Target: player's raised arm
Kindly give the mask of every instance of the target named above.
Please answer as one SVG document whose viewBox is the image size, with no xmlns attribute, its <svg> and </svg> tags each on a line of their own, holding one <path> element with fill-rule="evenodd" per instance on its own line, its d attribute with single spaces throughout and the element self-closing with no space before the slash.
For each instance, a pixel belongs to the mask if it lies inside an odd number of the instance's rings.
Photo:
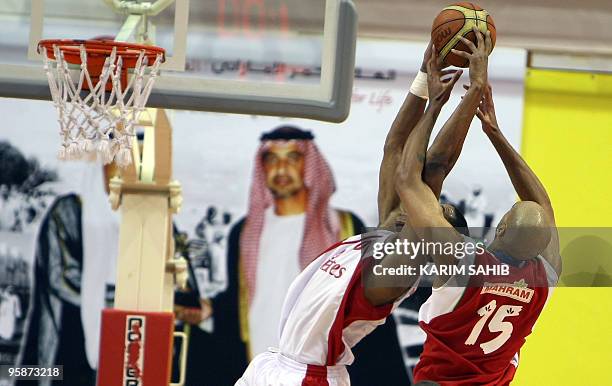
<svg viewBox="0 0 612 386">
<path fill-rule="evenodd" d="M 483 129 L 498 153 L 506 169 L 514 187 L 521 200 L 526 201 L 533 201 L 539 204 L 544 210 L 547 216 L 551 229 L 551 240 L 546 249 L 542 252 L 542 256 L 548 261 L 559 275 L 561 271 L 561 260 L 559 252 L 559 239 L 555 221 L 554 212 L 550 199 L 545 188 L 541 182 L 519 153 L 515 150 L 502 133 L 497 122 L 493 100 L 491 87 L 487 84 L 476 116 L 481 120 Z"/>
<path fill-rule="evenodd" d="M 407 147 L 420 148 L 418 152 L 422 155 L 418 165 L 410 169 L 414 177 L 423 185 L 421 178 L 426 149 L 433 126 L 442 106 L 447 101 L 454 85 L 462 74 L 462 70 L 456 71 L 452 70 L 443 72 L 439 68 L 441 64 L 433 50 L 427 61 L 428 81 L 428 92 L 432 99 L 426 113 L 419 121 L 404 143 L 403 149 L 396 149 L 399 158 L 394 163 L 395 169 L 393 175 L 386 175 L 389 184 L 395 176 L 396 180 L 398 169 L 406 170 L 404 157 Z M 417 277 L 413 275 L 400 283 L 389 283 L 390 278 L 375 275 L 368 269 L 365 279 L 365 295 L 371 304 L 380 305 L 392 302 L 399 297 L 414 284 Z M 383 257 L 380 265 L 384 268 L 393 268 L 408 265 L 416 267 L 425 263 L 425 257 L 391 253 Z M 396 240 L 412 242 L 417 242 L 419 238 L 409 221 L 405 221 L 402 230 L 390 239 L 387 243 L 392 243 Z M 430 189 L 425 184 L 425 187 L 433 198 L 437 206 L 437 200 L 432 194 Z M 452 78 L 443 81 L 442 78 L 452 74 Z M 415 149 L 413 154 L 418 154 Z"/>
<path fill-rule="evenodd" d="M 471 123 L 481 99 L 484 83 L 487 78 L 488 57 L 493 47 L 489 30 L 484 37 L 474 26 L 474 33 L 477 38 L 477 45 L 460 36 L 461 41 L 476 55 L 468 55 L 461 51 L 452 50 L 454 54 L 470 58 L 470 80 L 471 86 L 449 119 L 444 125 L 427 152 L 426 162 L 423 177 L 424 181 L 430 186 L 436 197 L 440 197 L 443 182 L 454 166 L 460 154 Z"/>
<path fill-rule="evenodd" d="M 437 201 L 443 181 L 453 167 L 460 153 L 468 129 L 481 99 L 483 89 L 487 76 L 487 58 L 492 46 L 489 34 L 485 40 L 480 32 L 474 31 L 478 40 L 478 47 L 466 39 L 464 43 L 471 49 L 472 54 L 465 54 L 470 60 L 470 78 L 472 86 L 443 128 L 431 148 L 427 151 L 425 169 L 421 163 L 413 169 L 414 177 L 420 180 L 422 175 L 425 185 L 429 186 L 434 193 L 435 205 L 433 209 L 443 216 Z M 440 64 L 434 56 L 428 63 L 428 74 L 435 74 L 433 80 L 430 75 L 427 83 L 434 82 L 432 90 L 437 92 L 446 87 L 440 94 L 429 94 L 435 97 L 431 101 L 427 112 L 417 127 L 428 127 L 420 134 L 425 134 L 427 138 L 422 136 L 412 143 L 419 143 L 420 150 L 424 155 L 432 129 L 441 107 L 448 99 L 451 90 L 461 73 L 456 71 L 452 80 L 445 84 L 440 78 L 451 75 L 454 71 L 439 71 Z M 390 278 L 370 275 L 366 279 L 366 296 L 373 305 L 387 304 L 402 295 L 413 283 L 416 277 L 411 277 L 400 283 L 390 283 Z M 380 264 L 382 268 L 396 268 L 404 265 L 419 266 L 426 262 L 424 256 L 414 256 L 391 254 L 384 257 Z M 410 222 L 406 222 L 402 230 L 387 242 L 402 241 L 417 242 L 421 239 L 414 230 Z M 455 263 L 454 258 L 444 259 L 442 263 Z M 383 176 L 388 178 L 389 170 L 385 170 L 386 177 L 381 167 L 381 182 Z M 396 148 L 396 158 L 402 158 L 402 153 Z M 417 155 L 414 149 L 408 150 L 403 148 L 404 155 L 407 151 Z M 393 167 L 398 168 L 398 160 L 394 160 Z M 444 276 L 436 281 L 446 281 Z M 449 225 L 442 217 L 445 224 Z"/>
<path fill-rule="evenodd" d="M 442 80 L 444 75 L 439 69 L 439 61 L 434 49 L 432 57 L 428 62 L 428 82 L 430 102 L 423 117 L 410 135 L 403 150 L 401 160 L 396 175 L 396 189 L 409 221 L 417 236 L 427 242 L 451 242 L 455 244 L 464 240 L 445 219 L 437 199 L 431 189 L 422 179 L 422 174 L 426 157 L 427 146 L 433 127 L 442 107 L 448 100 L 453 87 L 461 75 L 461 71 L 456 71 L 451 79 L 446 81 Z M 455 264 L 456 260 L 455 256 L 451 254 L 446 254 L 437 255 L 433 254 L 432 257 L 437 265 Z"/>
<path fill-rule="evenodd" d="M 379 215 L 379 224 L 385 223 L 388 219 L 392 211 L 399 206 L 399 200 L 393 184 L 394 175 L 401 156 L 401 152 L 406 140 L 416 124 L 422 116 L 427 102 L 426 69 L 426 63 L 431 51 L 431 42 L 427 49 L 419 73 L 415 79 L 387 135 L 384 146 L 384 151 L 379 173 L 378 207 Z"/>
</svg>

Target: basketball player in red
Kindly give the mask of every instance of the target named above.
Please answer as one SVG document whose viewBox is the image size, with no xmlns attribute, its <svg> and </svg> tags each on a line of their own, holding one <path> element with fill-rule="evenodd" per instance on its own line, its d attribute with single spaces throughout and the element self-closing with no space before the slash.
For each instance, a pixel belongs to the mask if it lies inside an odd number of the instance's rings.
<svg viewBox="0 0 612 386">
<path fill-rule="evenodd" d="M 478 110 L 474 109 L 481 121 L 484 129 L 502 159 L 521 201 L 514 205 L 503 217 L 497 227 L 494 241 L 481 253 L 471 254 L 459 259 L 453 250 L 439 249 L 430 255 L 441 273 L 443 268 L 456 269 L 457 274 L 438 275 L 432 295 L 421 308 L 419 314 L 420 325 L 427 334 L 424 350 L 414 372 L 415 381 L 432 381 L 442 385 L 508 385 L 513 378 L 518 362 L 518 353 L 549 297 L 560 273 L 559 243 L 551 203 L 543 186 L 531 169 L 501 134 L 496 122 L 490 89 L 487 85 L 486 68 L 473 71 L 472 61 L 479 61 L 490 52 L 491 42 L 488 32 L 485 39 L 477 32 L 477 45 L 462 39 L 472 52 L 453 52 L 470 60 L 470 86 L 466 95 L 482 97 Z M 397 173 L 396 187 L 408 219 L 419 239 L 429 242 L 459 247 L 473 241 L 461 235 L 448 223 L 432 190 L 422 179 L 428 141 L 435 122 L 443 103 L 430 95 L 430 103 L 424 115 L 408 138 Z M 466 267 L 466 274 L 459 274 L 461 267 Z"/>
</svg>

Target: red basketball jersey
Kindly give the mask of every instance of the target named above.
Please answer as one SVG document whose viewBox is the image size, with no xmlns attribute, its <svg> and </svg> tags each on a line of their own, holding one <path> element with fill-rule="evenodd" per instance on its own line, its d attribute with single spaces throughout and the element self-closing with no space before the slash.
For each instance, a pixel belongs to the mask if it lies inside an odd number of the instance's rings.
<svg viewBox="0 0 612 386">
<path fill-rule="evenodd" d="M 466 266 L 465 285 L 460 285 L 456 276 L 444 286 L 433 290 L 432 295 L 419 311 L 419 323 L 427 335 L 424 350 L 414 370 L 415 381 L 429 380 L 437 382 L 444 386 L 466 385 L 507 385 L 513 378 L 518 362 L 518 353 L 532 329 L 550 295 L 557 276 L 550 264 L 541 257 L 523 262 L 520 267 L 506 266 L 509 274 L 496 276 L 483 274 L 487 267 L 501 267 L 502 263 L 490 253 L 486 251 L 481 254 L 462 259 L 458 266 Z"/>
</svg>

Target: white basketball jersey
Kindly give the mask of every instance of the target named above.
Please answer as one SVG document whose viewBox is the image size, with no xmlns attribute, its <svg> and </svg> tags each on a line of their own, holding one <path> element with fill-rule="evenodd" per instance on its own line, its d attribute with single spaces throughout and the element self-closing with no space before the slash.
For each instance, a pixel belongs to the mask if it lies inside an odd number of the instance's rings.
<svg viewBox="0 0 612 386">
<path fill-rule="evenodd" d="M 365 297 L 361 278 L 363 269 L 371 264 L 372 258 L 365 245 L 370 245 L 374 242 L 383 242 L 393 233 L 380 230 L 351 237 L 331 247 L 310 264 L 293 282 L 288 291 L 281 314 L 279 351 L 282 355 L 304 364 L 327 366 L 352 364 L 354 357 L 350 349 L 378 326 L 384 323 L 386 318 L 400 302 L 414 291 L 414 287 L 394 303 L 376 307 L 372 306 Z"/>
</svg>

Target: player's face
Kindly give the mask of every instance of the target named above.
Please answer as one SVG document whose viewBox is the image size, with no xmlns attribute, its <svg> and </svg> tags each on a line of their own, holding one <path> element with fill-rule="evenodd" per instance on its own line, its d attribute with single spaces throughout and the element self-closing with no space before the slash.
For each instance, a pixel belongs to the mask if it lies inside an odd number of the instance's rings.
<svg viewBox="0 0 612 386">
<path fill-rule="evenodd" d="M 266 177 L 266 184 L 276 198 L 286 198 L 294 195 L 304 188 L 303 178 L 304 174 L 304 156 L 296 143 L 272 143 L 263 156 L 262 160 Z"/>
</svg>

